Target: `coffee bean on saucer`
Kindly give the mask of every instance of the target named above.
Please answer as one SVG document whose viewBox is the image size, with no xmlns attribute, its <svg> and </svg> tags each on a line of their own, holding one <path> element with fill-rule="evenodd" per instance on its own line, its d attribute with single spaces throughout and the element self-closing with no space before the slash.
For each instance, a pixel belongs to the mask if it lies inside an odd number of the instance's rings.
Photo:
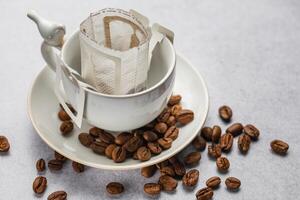
<svg viewBox="0 0 300 200">
<path fill-rule="evenodd" d="M 152 152 L 150 153 L 156 154 L 160 154 L 162 152 L 162 148 L 160 146 L 157 142 L 149 142 L 151 143 L 147 143 L 147 145 L 148 149 Z"/>
<path fill-rule="evenodd" d="M 162 148 L 165 149 L 169 149 L 172 145 L 173 140 L 170 138 L 159 138 L 161 139 L 157 139 L 159 140 L 157 141 Z"/>
<path fill-rule="evenodd" d="M 102 141 L 97 140 L 93 142 L 90 146 L 90 147 L 92 150 L 94 152 L 98 154 L 103 155 L 105 152 L 106 147 L 107 149 L 108 144 Z"/>
<path fill-rule="evenodd" d="M 117 182 L 113 182 L 109 183 L 106 187 L 106 190 L 109 194 L 114 195 L 120 194 L 124 191 L 124 187 L 121 183 Z"/>
<path fill-rule="evenodd" d="M 10 148 L 10 144 L 8 140 L 5 136 L 0 136 L 0 152 L 8 152 Z"/>
<path fill-rule="evenodd" d="M 157 134 L 152 131 L 145 131 L 143 134 L 143 138 L 148 142 L 153 142 L 157 140 L 158 138 Z"/>
<path fill-rule="evenodd" d="M 227 134 L 223 134 L 221 137 L 220 141 L 221 149 L 226 152 L 230 151 L 232 147 L 233 143 L 233 137 L 231 133 L 225 133 Z"/>
<path fill-rule="evenodd" d="M 164 138 L 171 138 L 173 141 L 177 139 L 179 133 L 179 129 L 175 126 L 170 126 L 172 127 L 169 127 L 164 135 Z"/>
<path fill-rule="evenodd" d="M 183 176 L 183 177 L 182 181 L 183 185 L 190 187 L 191 187 L 195 186 L 198 182 L 199 176 L 199 171 L 197 169 L 193 169 L 189 171 Z"/>
<path fill-rule="evenodd" d="M 54 160 L 50 160 L 48 163 L 48 168 L 51 170 L 56 171 L 61 170 L 63 166 L 63 162 L 59 160 L 53 159 Z"/>
<path fill-rule="evenodd" d="M 228 170 L 230 166 L 230 163 L 228 159 L 224 157 L 218 157 L 216 161 L 216 163 L 218 170 L 223 172 Z"/>
<path fill-rule="evenodd" d="M 161 176 L 160 176 L 159 180 L 159 184 L 161 185 L 163 190 L 166 191 L 174 191 L 177 187 L 177 180 L 176 180 L 173 178 L 167 175 L 163 175 Z"/>
<path fill-rule="evenodd" d="M 254 125 L 248 124 L 244 127 L 244 133 L 248 135 L 248 137 L 249 135 L 251 139 L 255 141 L 256 140 L 259 138 L 260 132 Z"/>
<path fill-rule="evenodd" d="M 42 159 L 39 159 L 36 163 L 36 168 L 38 172 L 43 172 L 44 171 L 46 167 L 46 163 L 45 163 L 44 159 L 40 158 Z"/>
<path fill-rule="evenodd" d="M 238 141 L 238 147 L 241 153 L 245 153 L 243 154 L 247 153 L 250 147 L 251 142 L 251 138 L 246 134 L 243 134 L 239 136 Z"/>
<path fill-rule="evenodd" d="M 125 149 L 129 152 L 135 152 L 143 143 L 142 139 L 140 138 L 142 137 L 136 136 L 135 136 L 131 138 L 124 144 Z"/>
<path fill-rule="evenodd" d="M 39 177 L 36 177 L 33 183 L 33 191 L 37 194 L 42 194 L 46 189 L 47 185 L 47 181 L 46 177 L 41 176 L 37 176 Z"/>
<path fill-rule="evenodd" d="M 271 147 L 274 152 L 278 154 L 282 154 L 282 155 L 286 154 L 289 148 L 289 145 L 285 142 L 281 140 L 275 139 L 277 140 L 273 140 L 270 144 Z"/>
<path fill-rule="evenodd" d="M 151 151 L 146 147 L 143 146 L 141 147 L 137 150 L 137 155 L 138 159 L 142 161 L 146 161 L 150 159 L 151 157 Z"/>
<path fill-rule="evenodd" d="M 221 146 L 218 144 L 211 144 L 213 145 L 209 145 L 208 148 L 208 155 L 211 157 L 216 159 L 217 158 L 221 156 L 222 152 Z"/>
<path fill-rule="evenodd" d="M 120 134 L 116 136 L 115 141 L 116 144 L 119 145 L 123 145 L 129 140 L 133 137 L 133 134 L 128 132 L 124 132 L 120 133 Z"/>
<path fill-rule="evenodd" d="M 146 183 L 144 186 L 144 192 L 148 194 L 149 195 L 156 195 L 160 194 L 162 187 L 160 184 L 156 183 Z"/>
<path fill-rule="evenodd" d="M 242 124 L 240 123 L 235 123 L 233 124 L 226 129 L 226 133 L 230 133 L 235 137 L 241 134 L 242 133 L 244 128 Z"/>
<path fill-rule="evenodd" d="M 85 146 L 86 147 L 90 147 L 90 146 L 93 142 L 94 141 L 94 137 L 87 133 L 80 133 L 78 136 L 78 138 L 81 144 Z"/>
<path fill-rule="evenodd" d="M 192 146 L 193 144 L 194 148 L 200 151 L 204 151 L 206 147 L 206 140 L 201 136 L 199 135 L 198 134 L 192 142 Z"/>
<path fill-rule="evenodd" d="M 222 120 L 226 122 L 229 122 L 231 120 L 232 116 L 233 115 L 232 110 L 229 106 L 224 105 L 220 107 L 219 110 L 219 115 Z"/>
<path fill-rule="evenodd" d="M 149 165 L 151 166 L 141 168 L 141 175 L 147 178 L 148 178 L 152 177 L 155 173 L 157 169 L 158 168 L 154 165 Z"/>
<path fill-rule="evenodd" d="M 168 127 L 166 123 L 160 122 L 156 124 L 154 128 L 157 133 L 162 134 L 163 134 L 167 131 Z"/>
<path fill-rule="evenodd" d="M 73 161 L 72 164 L 73 170 L 78 173 L 80 173 L 84 172 L 84 168 L 85 168 L 83 164 Z"/>
<path fill-rule="evenodd" d="M 225 183 L 228 189 L 231 190 L 235 190 L 239 189 L 240 185 L 241 185 L 241 181 L 238 179 L 234 177 L 228 177 L 225 181 Z"/>
<path fill-rule="evenodd" d="M 191 122 L 192 120 L 193 122 L 194 116 L 194 112 L 192 110 L 186 109 L 184 109 L 180 111 L 176 114 L 177 123 L 178 121 L 181 125 L 185 125 Z"/>
<path fill-rule="evenodd" d="M 208 127 L 203 127 L 201 130 L 201 136 L 207 141 L 211 141 L 212 139 L 212 135 L 213 131 L 212 128 Z"/>
<path fill-rule="evenodd" d="M 66 111 L 62 110 L 60 110 L 58 114 L 59 119 L 62 121 L 67 121 L 71 120 L 70 116 L 68 115 Z"/>
<path fill-rule="evenodd" d="M 167 175 L 173 177 L 175 177 L 176 174 L 175 173 L 174 167 L 172 166 L 164 166 L 160 168 L 160 174 L 163 175 Z"/>
<path fill-rule="evenodd" d="M 169 127 L 172 126 L 176 125 L 177 121 L 175 116 L 171 115 L 166 122 L 166 123 Z"/>
<path fill-rule="evenodd" d="M 139 160 L 137 156 L 137 152 L 135 151 L 132 156 L 132 159 L 137 160 Z M 129 153 L 128 152 L 128 154 L 129 154 Z"/>
<path fill-rule="evenodd" d="M 65 121 L 61 124 L 60 128 L 60 132 L 61 130 L 62 135 L 68 135 L 71 131 L 72 133 L 72 131 L 74 127 L 73 123 L 70 121 Z"/>
<path fill-rule="evenodd" d="M 99 128 L 95 127 L 94 127 L 90 129 L 89 132 L 90 135 L 95 138 L 98 138 L 100 134 L 103 130 Z"/>
<path fill-rule="evenodd" d="M 175 116 L 182 110 L 182 106 L 179 104 L 175 104 L 177 105 L 173 105 L 171 108 L 171 113 L 174 117 Z"/>
<path fill-rule="evenodd" d="M 115 139 L 115 137 L 111 134 L 105 131 L 102 131 L 99 135 L 99 139 L 104 142 L 108 144 L 110 144 L 114 143 Z"/>
<path fill-rule="evenodd" d="M 169 106 L 173 106 L 174 105 L 179 104 L 182 98 L 181 95 L 172 95 L 169 100 L 168 103 Z"/>
<path fill-rule="evenodd" d="M 217 143 L 218 143 L 221 136 L 222 131 L 220 127 L 221 126 L 216 125 L 214 127 L 213 125 L 211 138 L 212 142 Z"/>
<path fill-rule="evenodd" d="M 221 179 L 219 177 L 215 176 L 210 178 L 206 181 L 207 188 L 208 187 L 209 187 L 213 189 L 217 188 L 220 184 L 221 183 Z"/>
<path fill-rule="evenodd" d="M 112 160 L 117 163 L 120 163 L 126 160 L 126 149 L 124 147 L 120 147 L 118 145 L 112 152 Z"/>
<path fill-rule="evenodd" d="M 194 165 L 198 164 L 201 158 L 201 156 L 200 152 L 192 152 L 190 153 L 184 157 L 184 163 L 187 165 Z"/>
<path fill-rule="evenodd" d="M 171 112 L 169 108 L 165 108 L 162 112 L 157 118 L 158 123 L 159 122 L 163 122 L 166 123 L 171 114 Z"/>
<path fill-rule="evenodd" d="M 67 200 L 67 193 L 64 191 L 57 191 L 52 193 L 48 196 L 47 200 Z"/>
<path fill-rule="evenodd" d="M 111 159 L 112 158 L 112 154 L 113 150 L 118 146 L 115 144 L 111 144 L 107 146 L 105 150 L 105 155 L 109 158 Z"/>
<path fill-rule="evenodd" d="M 67 160 L 68 159 L 64 156 L 55 151 L 54 150 L 54 155 L 55 159 L 63 162 Z"/>
<path fill-rule="evenodd" d="M 203 188 L 197 191 L 196 196 L 197 200 L 208 200 L 212 199 L 213 195 L 214 194 L 212 189 L 209 187 L 205 187 L 207 188 Z"/>
</svg>

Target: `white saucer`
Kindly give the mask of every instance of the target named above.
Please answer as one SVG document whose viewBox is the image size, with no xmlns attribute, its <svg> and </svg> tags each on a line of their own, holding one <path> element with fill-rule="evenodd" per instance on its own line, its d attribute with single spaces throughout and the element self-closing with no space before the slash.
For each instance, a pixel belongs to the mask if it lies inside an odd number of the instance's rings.
<svg viewBox="0 0 300 200">
<path fill-rule="evenodd" d="M 191 142 L 205 122 L 208 111 L 209 103 L 207 88 L 203 78 L 187 59 L 182 56 L 177 54 L 176 69 L 176 79 L 175 83 L 174 94 L 181 94 L 183 98 L 182 103 L 184 108 L 190 109 L 194 111 L 195 115 L 194 121 L 180 129 L 179 137 L 174 141 L 171 148 L 158 155 L 152 157 L 149 161 L 143 162 L 131 159 L 127 159 L 124 163 L 115 163 L 111 160 L 103 156 L 95 154 L 89 149 L 81 145 L 77 137 L 80 132 L 87 132 L 91 126 L 84 122 L 81 129 L 75 128 L 72 134 L 67 137 L 62 136 L 59 130 L 60 122 L 57 116 L 59 109 L 59 103 L 55 96 L 53 88 L 55 79 L 55 75 L 47 66 L 41 71 L 34 81 L 28 97 L 28 112 L 33 125 L 39 135 L 51 148 L 70 159 L 88 166 L 110 170 L 126 170 L 139 168 L 155 164 L 167 159 L 179 152 Z"/>
</svg>

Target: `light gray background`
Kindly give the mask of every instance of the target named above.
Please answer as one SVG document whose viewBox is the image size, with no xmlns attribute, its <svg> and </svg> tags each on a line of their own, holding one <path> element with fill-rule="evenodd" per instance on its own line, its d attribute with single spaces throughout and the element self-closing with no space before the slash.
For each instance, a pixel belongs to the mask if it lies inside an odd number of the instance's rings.
<svg viewBox="0 0 300 200">
<path fill-rule="evenodd" d="M 197 167 L 200 171 L 200 178 L 197 189 L 203 187 L 206 179 L 216 174 L 224 178 L 230 175 L 241 179 L 243 188 L 237 193 L 229 193 L 223 185 L 216 191 L 214 199 L 276 200 L 300 198 L 299 186 L 300 172 L 299 168 L 300 118 L 300 0 L 204 0 L 184 1 L 178 0 L 124 1 L 104 1 L 96 0 L 92 1 L 56 0 L 8 1 L 0 0 L 0 84 L 0 133 L 6 135 L 11 143 L 11 149 L 8 155 L 0 154 L 0 199 L 37 199 L 32 191 L 32 182 L 37 174 L 35 168 L 35 161 L 41 157 L 47 160 L 52 158 L 52 152 L 38 136 L 34 130 L 27 115 L 26 99 L 32 81 L 44 65 L 39 51 L 41 39 L 34 24 L 26 18 L 26 10 L 33 8 L 48 18 L 65 24 L 69 33 L 78 27 L 80 21 L 86 17 L 89 12 L 106 7 L 133 8 L 148 16 L 152 21 L 161 23 L 171 28 L 176 34 L 175 41 L 176 49 L 184 54 L 197 68 L 202 74 L 207 82 L 210 95 L 210 108 L 207 125 L 219 124 L 226 128 L 217 116 L 217 108 L 224 103 L 230 105 L 234 111 L 234 121 L 255 124 L 261 131 L 261 139 L 253 145 L 247 156 L 242 156 L 235 150 L 228 155 L 231 162 L 229 174 L 218 174 L 214 163 L 207 158 L 206 152 L 202 154 L 201 164 Z M 46 172 L 49 184 L 44 196 L 39 199 L 45 199 L 49 193 L 61 189 L 67 191 L 70 199 L 111 199 L 105 192 L 105 185 L 111 181 L 119 181 L 125 183 L 126 191 L 119 199 L 140 199 L 147 198 L 142 191 L 144 183 L 157 180 L 158 176 L 147 180 L 141 177 L 138 170 L 130 171 L 114 172 L 88 168 L 83 174 L 74 174 L 69 162 L 60 173 Z M 272 154 L 269 147 L 270 140 L 280 137 L 290 143 L 290 150 L 288 156 L 282 157 Z M 195 199 L 194 194 L 197 191 L 187 192 L 180 183 L 175 194 L 162 193 L 159 199 Z"/>
</svg>

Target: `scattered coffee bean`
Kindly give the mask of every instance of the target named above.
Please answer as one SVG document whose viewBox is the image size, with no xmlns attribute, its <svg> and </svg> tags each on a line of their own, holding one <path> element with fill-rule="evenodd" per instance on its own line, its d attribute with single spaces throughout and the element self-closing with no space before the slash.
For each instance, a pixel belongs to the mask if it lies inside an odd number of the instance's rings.
<svg viewBox="0 0 300 200">
<path fill-rule="evenodd" d="M 230 133 L 235 137 L 239 135 L 243 132 L 243 128 L 244 129 L 242 124 L 240 123 L 235 123 L 233 124 L 226 129 L 226 133 Z"/>
<path fill-rule="evenodd" d="M 148 178 L 152 177 L 155 173 L 157 169 L 158 168 L 154 165 L 149 165 L 151 166 L 141 168 L 141 175 L 147 178 Z"/>
<path fill-rule="evenodd" d="M 176 175 L 173 167 L 171 166 L 163 166 L 165 167 L 161 167 L 160 170 L 161 175 L 167 175 L 172 177 L 176 177 L 174 176 Z"/>
<path fill-rule="evenodd" d="M 220 141 L 221 149 L 226 152 L 230 151 L 232 147 L 233 143 L 233 137 L 231 133 L 225 133 L 227 134 L 223 134 L 221 137 Z"/>
<path fill-rule="evenodd" d="M 144 192 L 150 195 L 156 195 L 160 194 L 162 187 L 160 184 L 156 183 L 146 183 L 144 186 Z"/>
<path fill-rule="evenodd" d="M 201 136 L 199 135 L 198 134 L 192 142 L 192 144 L 194 147 L 195 148 L 200 151 L 204 151 L 206 147 L 206 142 L 204 138 Z"/>
<path fill-rule="evenodd" d="M 37 194 L 42 194 L 46 189 L 47 185 L 47 181 L 46 177 L 41 176 L 37 176 L 39 177 L 36 177 L 33 183 L 33 191 Z"/>
<path fill-rule="evenodd" d="M 112 152 L 112 160 L 117 163 L 118 163 L 122 162 L 126 160 L 126 149 L 123 147 L 121 147 L 117 146 Z"/>
<path fill-rule="evenodd" d="M 176 116 L 171 115 L 173 116 L 170 116 L 166 122 L 166 124 L 170 127 L 171 126 L 175 126 L 177 122 L 176 118 L 174 117 Z"/>
<path fill-rule="evenodd" d="M 64 191 L 57 191 L 52 193 L 48 196 L 47 200 L 67 200 L 67 193 Z"/>
<path fill-rule="evenodd" d="M 156 164 L 156 166 L 158 169 L 162 169 L 164 167 L 169 166 L 169 161 L 167 160 L 165 160 L 161 162 Z"/>
<path fill-rule="evenodd" d="M 182 110 L 182 106 L 178 104 L 177 104 L 171 107 L 171 113 L 174 117 L 175 116 Z"/>
<path fill-rule="evenodd" d="M 51 170 L 56 171 L 61 170 L 63 166 L 63 162 L 59 160 L 53 159 L 55 160 L 50 160 L 48 163 L 48 168 Z"/>
<path fill-rule="evenodd" d="M 98 138 L 100 134 L 103 130 L 99 128 L 95 127 L 94 127 L 90 129 L 89 132 L 90 135 L 95 138 Z"/>
<path fill-rule="evenodd" d="M 94 152 L 101 155 L 105 154 L 105 149 L 107 148 L 108 144 L 104 142 L 97 140 L 93 142 L 90 146 L 90 147 L 92 150 Z"/>
<path fill-rule="evenodd" d="M 251 138 L 246 134 L 241 134 L 243 135 L 239 136 L 238 141 L 238 147 L 241 153 L 245 153 L 243 154 L 247 153 L 250 147 L 251 142 Z"/>
<path fill-rule="evenodd" d="M 113 150 L 118 146 L 115 144 L 111 144 L 107 146 L 105 150 L 105 155 L 109 158 L 111 159 L 112 158 L 112 154 Z"/>
<path fill-rule="evenodd" d="M 216 164 L 219 171 L 223 171 L 223 172 L 228 170 L 230 166 L 230 163 L 228 159 L 224 157 L 219 157 L 218 159 L 217 157 Z"/>
<path fill-rule="evenodd" d="M 54 155 L 55 159 L 60 161 L 63 162 L 67 160 L 68 159 L 64 156 L 55 151 L 54 150 Z"/>
<path fill-rule="evenodd" d="M 203 127 L 201 130 L 201 136 L 207 141 L 211 141 L 212 139 L 212 128 L 208 127 Z"/>
<path fill-rule="evenodd" d="M 70 116 L 68 115 L 66 111 L 62 110 L 60 110 L 58 114 L 59 119 L 62 121 L 67 121 L 71 120 Z"/>
<path fill-rule="evenodd" d="M 147 146 L 151 152 L 151 153 L 156 154 L 160 154 L 162 152 L 162 148 L 160 146 L 157 142 L 153 142 L 151 143 L 147 143 Z"/>
<path fill-rule="evenodd" d="M 189 171 L 183 176 L 183 177 L 182 181 L 183 185 L 190 187 L 191 187 L 195 186 L 198 182 L 199 176 L 199 171 L 197 169 L 193 169 Z"/>
<path fill-rule="evenodd" d="M 143 134 L 143 138 L 148 142 L 153 142 L 157 140 L 158 138 L 157 134 L 152 131 L 145 131 Z"/>
<path fill-rule="evenodd" d="M 162 148 L 165 149 L 169 149 L 172 145 L 173 140 L 170 138 L 159 138 L 161 139 L 157 139 L 159 140 L 157 141 Z"/>
<path fill-rule="evenodd" d="M 143 146 L 141 147 L 137 150 L 137 155 L 138 159 L 142 161 L 146 161 L 150 159 L 151 157 L 151 151 L 146 147 Z"/>
<path fill-rule="evenodd" d="M 208 200 L 212 199 L 213 195 L 213 190 L 209 187 L 205 187 L 207 188 L 203 188 L 197 191 L 196 196 L 197 200 Z"/>
<path fill-rule="evenodd" d="M 170 158 L 169 161 L 172 165 L 174 168 L 175 174 L 180 177 L 184 176 L 186 172 L 185 166 L 184 165 L 181 161 L 176 158 L 176 156 L 174 156 Z"/>
<path fill-rule="evenodd" d="M 168 128 L 164 136 L 166 138 L 171 138 L 173 141 L 177 139 L 179 133 L 179 129 L 175 126 L 172 126 Z"/>
<path fill-rule="evenodd" d="M 184 157 L 184 163 L 187 165 L 194 165 L 198 164 L 201 158 L 201 156 L 200 152 L 192 152 L 190 153 Z"/>
<path fill-rule="evenodd" d="M 0 136 L 0 152 L 8 152 L 10 148 L 10 144 L 8 140 L 5 136 Z"/>
<path fill-rule="evenodd" d="M 215 176 L 210 178 L 206 181 L 207 188 L 208 187 L 209 187 L 213 189 L 218 187 L 220 185 L 221 181 L 221 179 L 219 177 Z"/>
<path fill-rule="evenodd" d="M 171 112 L 169 108 L 165 108 L 162 112 L 157 118 L 158 123 L 159 122 L 163 122 L 166 123 L 171 114 Z"/>
<path fill-rule="evenodd" d="M 163 176 L 160 176 L 159 180 L 159 184 L 161 185 L 163 190 L 166 191 L 174 191 L 176 189 L 178 182 L 177 184 L 177 180 L 176 180 L 170 176 L 166 175 L 161 175 Z"/>
<path fill-rule="evenodd" d="M 194 114 L 193 111 L 192 111 L 188 109 L 182 109 L 184 110 L 180 110 L 176 115 L 176 119 L 178 123 L 179 122 L 181 125 L 185 125 L 191 122 L 191 120 L 192 122 L 194 118 Z"/>
<path fill-rule="evenodd" d="M 72 122 L 70 121 L 66 121 L 62 122 L 62 123 L 60 127 L 60 130 L 63 136 L 64 135 L 68 135 L 71 131 L 72 133 L 73 127 L 74 127 Z"/>
<path fill-rule="evenodd" d="M 124 132 L 120 133 L 120 134 L 116 136 L 115 141 L 115 143 L 119 145 L 123 145 L 133 137 L 133 134 L 128 132 Z"/>
<path fill-rule="evenodd" d="M 219 110 L 219 115 L 222 120 L 226 122 L 229 122 L 231 119 L 233 114 L 231 108 L 228 106 L 224 105 L 220 107 Z"/>
<path fill-rule="evenodd" d="M 286 154 L 289 148 L 289 145 L 285 142 L 281 140 L 280 140 L 276 139 L 278 140 L 273 140 L 270 144 L 271 147 L 274 152 L 278 154 L 282 154 L 282 155 Z"/>
<path fill-rule="evenodd" d="M 225 183 L 228 189 L 231 190 L 235 190 L 239 189 L 239 188 L 241 184 L 240 180 L 234 177 L 228 177 L 225 181 Z"/>
<path fill-rule="evenodd" d="M 244 133 L 248 135 L 253 140 L 257 140 L 259 138 L 260 132 L 254 125 L 249 124 L 245 126 L 244 129 Z"/>
<path fill-rule="evenodd" d="M 209 145 L 208 148 L 208 155 L 213 158 L 217 158 L 221 156 L 222 152 L 221 146 L 218 144 L 211 144 L 213 145 Z"/>
<path fill-rule="evenodd" d="M 103 131 L 99 134 L 99 139 L 104 142 L 108 144 L 110 144 L 114 143 L 115 139 L 115 137 L 111 134 L 107 132 Z"/>
<path fill-rule="evenodd" d="M 219 142 L 221 135 L 222 131 L 220 127 L 221 126 L 216 125 L 214 127 L 213 125 L 211 138 L 212 142 L 217 143 Z"/>
<path fill-rule="evenodd" d="M 84 172 L 84 168 L 85 168 L 83 164 L 78 163 L 74 161 L 72 163 L 73 170 L 78 173 L 80 173 Z"/>
<path fill-rule="evenodd" d="M 124 190 L 124 186 L 120 183 L 116 182 L 112 182 L 110 183 L 109 183 L 106 187 L 107 192 L 112 195 L 116 195 L 122 193 Z"/>
<path fill-rule="evenodd" d="M 81 144 L 87 147 L 91 147 L 90 146 L 94 141 L 94 137 L 87 133 L 80 133 L 78 136 L 78 138 Z"/>
<path fill-rule="evenodd" d="M 168 103 L 168 105 L 172 106 L 180 103 L 181 99 L 182 99 L 181 95 L 172 95 L 169 100 Z"/>
<path fill-rule="evenodd" d="M 142 144 L 142 140 L 139 136 L 135 136 L 131 138 L 124 144 L 125 149 L 129 152 L 135 152 Z"/>
<path fill-rule="evenodd" d="M 154 128 L 157 133 L 162 134 L 163 134 L 167 131 L 168 127 L 166 123 L 160 122 L 156 124 Z"/>
<path fill-rule="evenodd" d="M 38 172 L 43 172 L 45 170 L 46 166 L 44 159 L 40 158 L 42 159 L 39 159 L 36 163 L 36 168 Z"/>
</svg>

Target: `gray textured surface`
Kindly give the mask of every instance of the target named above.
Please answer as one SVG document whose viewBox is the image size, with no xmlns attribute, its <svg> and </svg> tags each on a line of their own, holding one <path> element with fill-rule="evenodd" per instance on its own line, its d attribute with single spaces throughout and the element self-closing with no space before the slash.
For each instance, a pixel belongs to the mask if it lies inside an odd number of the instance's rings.
<svg viewBox="0 0 300 200">
<path fill-rule="evenodd" d="M 0 155 L 0 199 L 37 199 L 31 190 L 33 180 L 37 174 L 34 166 L 37 159 L 41 157 L 49 160 L 52 156 L 52 152 L 36 134 L 26 113 L 26 99 L 31 82 L 44 64 L 39 51 L 41 39 L 34 25 L 25 16 L 27 9 L 34 8 L 47 17 L 65 24 L 69 33 L 75 29 L 88 12 L 100 8 L 109 7 L 134 8 L 148 16 L 152 20 L 168 26 L 176 33 L 175 47 L 188 57 L 197 67 L 207 81 L 211 103 L 207 125 L 220 124 L 225 127 L 217 116 L 217 107 L 222 104 L 230 104 L 234 111 L 234 121 L 256 124 L 261 131 L 261 139 L 253 144 L 248 156 L 242 156 L 235 150 L 228 155 L 232 165 L 228 174 L 218 174 L 214 162 L 208 160 L 205 152 L 198 168 L 201 174 L 197 188 L 202 187 L 207 178 L 214 175 L 239 177 L 242 182 L 242 189 L 237 193 L 229 193 L 223 185 L 215 193 L 215 199 L 276 200 L 300 198 L 299 188 L 300 120 L 300 6 L 299 0 L 229 0 L 167 1 L 163 0 L 141 1 L 73 1 L 69 0 L 61 1 L 56 0 L 46 1 L 8 1 L 0 0 L 0 45 L 1 65 L 0 82 L 2 86 L 0 90 L 0 132 L 8 136 L 11 143 L 11 152 L 7 155 Z M 138 170 L 134 171 L 112 172 L 88 168 L 85 173 L 78 175 L 73 172 L 69 162 L 60 173 L 45 172 L 49 183 L 46 193 L 41 199 L 46 199 L 47 194 L 55 190 L 62 189 L 67 191 L 70 199 L 110 199 L 105 192 L 105 185 L 110 181 L 122 181 L 125 185 L 126 191 L 119 199 L 138 199 L 147 198 L 142 191 L 143 184 L 150 181 L 156 181 L 157 177 L 146 180 L 141 177 Z M 282 138 L 290 143 L 290 152 L 285 158 L 272 154 L 269 149 L 269 141 L 275 138 Z M 179 185 L 175 194 L 162 193 L 159 199 L 194 199 L 194 192 L 188 192 Z"/>
</svg>

